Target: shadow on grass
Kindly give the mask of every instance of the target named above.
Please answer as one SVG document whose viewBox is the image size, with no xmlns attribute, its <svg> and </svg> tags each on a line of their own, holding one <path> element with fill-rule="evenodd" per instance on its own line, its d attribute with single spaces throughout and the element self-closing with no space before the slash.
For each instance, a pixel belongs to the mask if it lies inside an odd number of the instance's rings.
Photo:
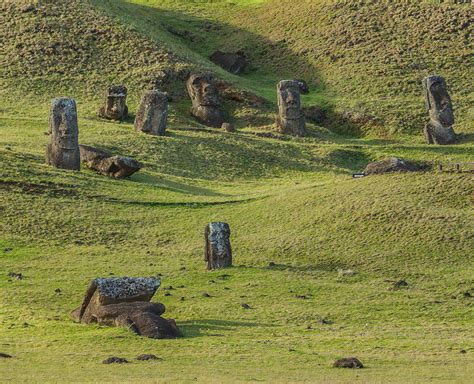
<svg viewBox="0 0 474 384">
<path fill-rule="evenodd" d="M 226 336 L 223 334 L 204 334 L 203 331 L 229 332 L 234 331 L 240 328 L 267 327 L 275 327 L 275 325 L 263 323 L 238 321 L 207 319 L 200 319 L 198 320 L 190 320 L 179 322 L 179 327 L 183 333 L 185 338 L 189 338 L 209 336 Z"/>
</svg>

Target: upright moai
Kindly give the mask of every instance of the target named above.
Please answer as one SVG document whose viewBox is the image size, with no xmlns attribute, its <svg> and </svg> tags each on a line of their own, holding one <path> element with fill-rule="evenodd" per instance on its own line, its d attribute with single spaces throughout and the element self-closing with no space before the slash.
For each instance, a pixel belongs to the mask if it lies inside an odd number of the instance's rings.
<svg viewBox="0 0 474 384">
<path fill-rule="evenodd" d="M 428 144 L 453 144 L 456 140 L 456 135 L 452 127 L 454 123 L 454 116 L 452 102 L 447 90 L 444 78 L 440 76 L 429 76 L 423 79 L 423 87 L 425 95 L 426 107 L 429 112 L 430 120 L 425 126 L 424 131 L 425 139 Z"/>
<path fill-rule="evenodd" d="M 77 109 L 75 100 L 71 98 L 56 98 L 52 100 L 49 118 L 49 131 L 50 141 L 47 146 L 45 160 L 46 164 L 50 165 L 57 168 L 75 170 L 80 170 L 80 153 L 78 139 L 78 132 Z"/>
<path fill-rule="evenodd" d="M 305 121 L 301 106 L 300 94 L 301 90 L 301 83 L 296 80 L 282 80 L 277 84 L 278 106 L 278 115 L 276 121 L 276 125 L 281 133 L 299 136 L 305 136 L 307 133 L 305 125 Z"/>
<path fill-rule="evenodd" d="M 167 124 L 168 108 L 168 98 L 166 93 L 157 90 L 153 90 L 145 93 L 142 98 L 140 106 L 135 119 L 134 127 L 136 131 L 141 131 L 153 135 L 163 136 L 165 133 Z"/>
<path fill-rule="evenodd" d="M 201 123 L 208 126 L 220 128 L 224 122 L 224 117 L 219 98 L 219 94 L 214 77 L 210 74 L 206 73 L 202 74 L 192 74 L 186 82 L 188 93 L 192 101 L 192 105 L 191 114 Z"/>
<path fill-rule="evenodd" d="M 223 268 L 232 266 L 232 253 L 230 241 L 230 228 L 227 223 L 219 222 L 210 222 L 205 228 L 204 235 L 205 241 L 204 258 L 207 263 L 207 269 L 210 270 Z"/>
<path fill-rule="evenodd" d="M 117 86 L 110 86 L 106 93 L 106 101 L 105 106 L 102 106 L 99 110 L 99 117 L 112 120 L 125 120 L 128 116 L 128 108 L 126 104 L 127 90 L 126 86 L 119 85 Z"/>
</svg>

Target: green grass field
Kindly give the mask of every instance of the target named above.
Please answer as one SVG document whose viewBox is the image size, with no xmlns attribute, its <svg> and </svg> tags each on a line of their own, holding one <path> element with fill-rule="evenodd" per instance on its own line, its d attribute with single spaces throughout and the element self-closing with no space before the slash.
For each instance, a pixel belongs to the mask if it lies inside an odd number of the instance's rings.
<svg viewBox="0 0 474 384">
<path fill-rule="evenodd" d="M 89 382 L 152 383 L 161 382 L 472 383 L 474 343 L 473 173 L 439 173 L 435 167 L 423 172 L 353 178 L 368 162 L 394 156 L 432 164 L 474 161 L 472 67 L 469 63 L 470 6 L 425 2 L 398 2 L 356 5 L 346 2 L 314 1 L 204 1 L 114 0 L 85 2 L 73 1 L 74 14 L 67 13 L 67 3 L 46 1 L 30 10 L 10 0 L 0 6 L 1 57 L 0 159 L 0 352 L 12 355 L 12 359 L 0 358 L 0 382 Z M 185 337 L 175 340 L 154 340 L 138 337 L 126 329 L 77 324 L 68 316 L 79 304 L 91 279 L 101 276 L 152 276 L 160 274 L 163 287 L 174 286 L 174 290 L 159 290 L 153 299 L 166 305 L 165 317 L 175 318 Z M 84 168 L 79 172 L 56 169 L 43 165 L 50 98 L 64 93 L 78 100 L 80 141 L 140 160 L 146 166 L 128 180 L 112 180 Z M 227 114 L 232 115 L 238 131 L 232 134 L 200 126 L 188 114 L 190 103 L 184 92 L 183 74 L 196 69 L 209 69 L 224 79 L 269 100 L 261 109 L 224 101 Z M 275 107 L 275 83 L 284 76 L 305 77 L 313 89 L 303 103 L 323 106 L 331 118 L 327 126 L 308 124 L 310 135 L 304 138 L 262 137 L 257 134 L 272 130 Z M 421 132 L 426 116 L 418 80 L 431 70 L 445 75 L 453 99 L 461 142 L 451 146 L 424 145 Z M 142 92 L 166 70 L 174 74 L 164 88 L 173 95 L 167 137 L 155 137 L 133 132 L 133 118 Z M 209 221 L 226 221 L 231 225 L 234 268 L 207 273 L 203 259 L 203 229 Z M 104 121 L 95 116 L 108 82 L 124 82 L 129 88 L 130 120 L 120 123 Z M 230 75 L 208 61 L 208 55 L 218 48 L 247 48 L 253 67 L 241 77 Z M 337 118 L 346 110 L 375 116 L 377 124 L 353 128 Z M 356 356 L 366 365 L 362 370 L 332 369 L 335 358 Z M 447 38 L 436 40 L 439 52 L 430 43 L 433 36 L 415 22 L 429 14 L 431 28 Z M 342 35 L 366 36 L 370 28 L 375 35 L 333 52 Z M 387 36 L 375 26 L 382 25 L 394 17 L 390 49 L 382 44 Z M 129 364 L 103 366 L 102 361 L 112 355 L 128 358 Z M 134 358 L 143 353 L 157 354 L 162 360 L 142 363 Z M 187 30 L 196 40 L 190 42 L 169 31 Z M 393 290 L 394 282 L 404 278 L 409 286 Z M 326 51 L 347 57 L 328 62 Z M 8 272 L 23 273 L 22 281 L 8 276 Z M 409 66 L 415 59 L 422 63 L 419 70 Z M 362 23 L 371 12 L 374 16 L 369 23 Z M 412 35 L 402 33 L 403 27 L 414 31 Z"/>
</svg>

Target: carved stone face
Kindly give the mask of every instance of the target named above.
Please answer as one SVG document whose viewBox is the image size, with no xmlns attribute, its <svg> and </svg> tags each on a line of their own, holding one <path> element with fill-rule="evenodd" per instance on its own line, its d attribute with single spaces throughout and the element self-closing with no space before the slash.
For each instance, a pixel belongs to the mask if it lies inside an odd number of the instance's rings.
<svg viewBox="0 0 474 384">
<path fill-rule="evenodd" d="M 287 80 L 281 81 L 278 85 L 278 99 L 279 113 L 281 117 L 285 120 L 301 119 L 302 115 L 301 109 L 300 92 L 300 86 L 296 81 Z"/>
<path fill-rule="evenodd" d="M 218 107 L 220 104 L 219 99 L 218 90 L 215 84 L 214 80 L 211 75 L 204 74 L 202 75 L 195 75 L 191 76 L 188 82 L 188 91 L 194 105 L 196 104 L 201 106 L 212 107 Z"/>
<path fill-rule="evenodd" d="M 78 146 L 78 136 L 77 113 L 75 101 L 71 99 L 62 98 L 64 99 L 57 99 L 53 102 L 52 109 L 53 109 L 51 117 L 53 120 L 50 125 L 50 133 L 52 137 L 51 141 L 61 149 L 64 150 L 77 150 Z"/>
<path fill-rule="evenodd" d="M 454 117 L 451 99 L 447 91 L 444 78 L 437 76 L 431 76 L 424 79 L 423 82 L 425 93 L 427 108 L 429 110 L 430 118 L 433 123 L 437 123 L 445 127 L 451 127 L 454 123 Z"/>
<path fill-rule="evenodd" d="M 102 117 L 114 120 L 121 120 L 126 118 L 128 114 L 128 109 L 126 103 L 127 92 L 127 88 L 123 86 L 110 86 L 107 91 L 105 108 L 101 108 L 99 113 Z"/>
</svg>

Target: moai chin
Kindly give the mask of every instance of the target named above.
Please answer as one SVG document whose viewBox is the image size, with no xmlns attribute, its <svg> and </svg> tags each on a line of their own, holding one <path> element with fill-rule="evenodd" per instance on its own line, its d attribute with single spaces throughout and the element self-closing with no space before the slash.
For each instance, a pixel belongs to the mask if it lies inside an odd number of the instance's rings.
<svg viewBox="0 0 474 384">
<path fill-rule="evenodd" d="M 191 114 L 200 122 L 205 125 L 213 127 L 220 128 L 224 122 L 224 116 L 221 107 L 218 90 L 216 85 L 215 80 L 211 74 L 194 74 L 189 77 L 186 84 L 188 93 L 192 101 L 192 105 Z"/>
<path fill-rule="evenodd" d="M 230 228 L 227 223 L 219 222 L 211 222 L 206 226 L 204 235 L 205 239 L 205 245 L 204 254 L 208 270 L 218 269 L 232 266 L 232 253 L 230 241 Z"/>
<path fill-rule="evenodd" d="M 449 96 L 444 78 L 440 76 L 430 76 L 423 79 L 423 87 L 425 95 L 426 107 L 429 112 L 430 120 L 425 126 L 424 131 L 425 137 L 428 144 L 449 144 L 454 143 L 456 139 L 456 135 L 452 127 L 454 123 L 454 117 L 453 108 L 450 96 Z"/>
<path fill-rule="evenodd" d="M 128 116 L 128 108 L 126 104 L 127 88 L 124 86 L 118 85 L 120 86 L 110 86 L 107 91 L 106 98 L 106 104 L 99 109 L 99 117 L 112 120 L 125 120 Z"/>
<path fill-rule="evenodd" d="M 307 133 L 305 125 L 305 121 L 301 106 L 300 94 L 301 86 L 300 82 L 295 80 L 282 80 L 277 84 L 278 104 L 278 116 L 276 120 L 276 125 L 281 133 L 299 136 L 305 136 Z"/>
<path fill-rule="evenodd" d="M 135 119 L 134 127 L 136 131 L 141 131 L 149 134 L 161 136 L 165 135 L 167 123 L 168 109 L 168 99 L 167 94 L 157 90 L 153 90 L 145 93 L 142 98 L 140 106 Z"/>
<path fill-rule="evenodd" d="M 80 170 L 80 155 L 78 139 L 78 132 L 77 109 L 75 100 L 70 98 L 56 98 L 52 100 L 49 118 L 49 131 L 50 141 L 47 146 L 45 159 L 47 164 L 57 168 L 75 170 Z"/>
</svg>

